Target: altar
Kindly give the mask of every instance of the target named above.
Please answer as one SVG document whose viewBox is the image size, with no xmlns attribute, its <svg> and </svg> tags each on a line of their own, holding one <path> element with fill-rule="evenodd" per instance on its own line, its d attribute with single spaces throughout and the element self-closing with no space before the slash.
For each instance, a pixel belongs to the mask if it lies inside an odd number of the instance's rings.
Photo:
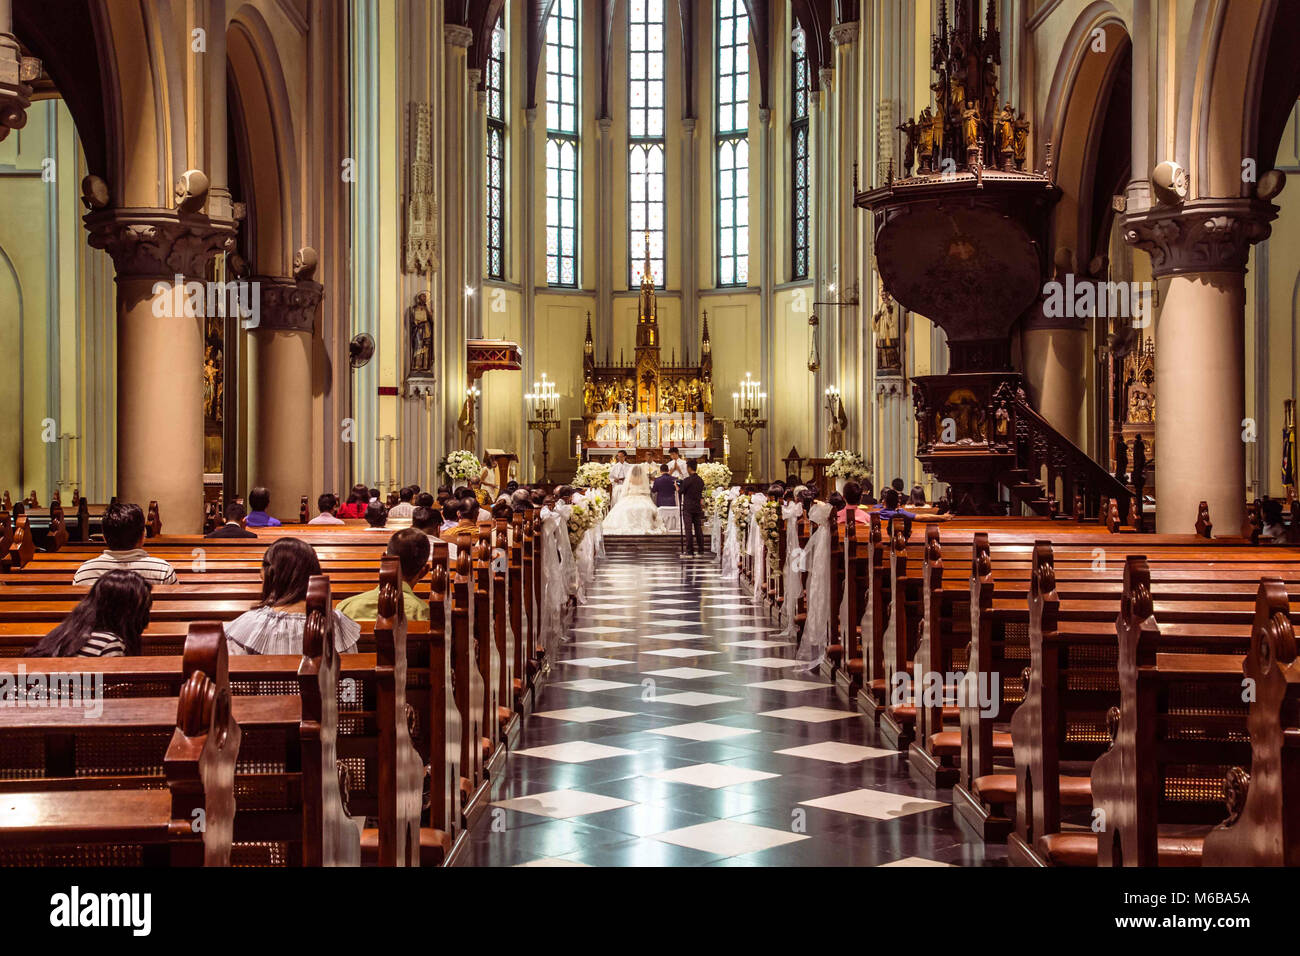
<svg viewBox="0 0 1300 956">
<path fill-rule="evenodd" d="M 655 460 L 665 456 L 669 448 L 676 447 L 684 458 L 706 458 L 723 453 L 723 428 L 713 419 L 712 361 L 707 312 L 703 316 L 699 361 L 693 364 L 687 354 L 679 364 L 675 357 L 664 363 L 660 346 L 655 285 L 649 259 L 647 238 L 647 257 L 641 280 L 634 361 L 612 363 L 607 352 L 605 364 L 597 364 L 589 312 L 583 350 L 583 419 L 577 441 L 581 459 L 611 457 L 621 450 L 634 460 Z"/>
</svg>

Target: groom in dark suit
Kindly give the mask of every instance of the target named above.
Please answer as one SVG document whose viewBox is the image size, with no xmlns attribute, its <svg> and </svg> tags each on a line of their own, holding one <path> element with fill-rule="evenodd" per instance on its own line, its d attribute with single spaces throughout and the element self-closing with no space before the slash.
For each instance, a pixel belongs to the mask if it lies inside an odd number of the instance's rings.
<svg viewBox="0 0 1300 956">
<path fill-rule="evenodd" d="M 698 467 L 695 459 L 690 459 L 687 464 L 688 476 L 681 482 L 680 489 L 682 500 L 682 509 L 687 523 L 686 534 L 689 555 L 697 554 L 697 543 L 699 554 L 707 553 L 707 549 L 703 527 L 703 511 L 702 498 L 705 486 L 703 480 L 697 474 Z"/>
</svg>

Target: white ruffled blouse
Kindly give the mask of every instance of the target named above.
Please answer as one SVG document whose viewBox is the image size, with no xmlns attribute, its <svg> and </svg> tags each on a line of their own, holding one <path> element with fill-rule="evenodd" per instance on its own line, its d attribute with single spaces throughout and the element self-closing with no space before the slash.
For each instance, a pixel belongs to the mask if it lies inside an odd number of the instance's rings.
<svg viewBox="0 0 1300 956">
<path fill-rule="evenodd" d="M 306 618 L 306 613 L 287 613 L 263 606 L 246 612 L 224 626 L 230 655 L 301 655 L 303 651 L 303 640 Z M 360 635 L 360 625 L 335 610 L 331 612 L 334 618 L 334 638 L 336 650 L 340 653 L 355 653 Z"/>
</svg>

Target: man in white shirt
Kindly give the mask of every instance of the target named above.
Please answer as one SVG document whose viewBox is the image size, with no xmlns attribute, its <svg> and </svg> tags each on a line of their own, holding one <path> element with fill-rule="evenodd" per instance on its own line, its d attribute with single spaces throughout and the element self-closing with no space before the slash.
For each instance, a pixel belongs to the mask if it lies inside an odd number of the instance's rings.
<svg viewBox="0 0 1300 956">
<path fill-rule="evenodd" d="M 399 503 L 389 510 L 389 519 L 409 519 L 414 511 L 414 506 L 412 502 L 415 493 L 414 488 L 410 486 L 406 486 L 401 489 L 399 493 Z"/>
<path fill-rule="evenodd" d="M 318 506 L 319 514 L 307 523 L 311 525 L 341 525 L 345 522 L 334 514 L 338 504 L 337 498 L 332 493 L 323 493 L 318 498 Z"/>
<path fill-rule="evenodd" d="M 671 447 L 669 451 L 668 472 L 669 476 L 679 481 L 684 480 L 688 474 L 687 463 L 681 458 L 679 450 L 675 447 Z"/>
<path fill-rule="evenodd" d="M 174 568 L 163 559 L 150 556 L 143 548 L 145 537 L 145 520 L 143 511 L 137 503 L 115 503 L 106 508 L 102 525 L 107 550 L 100 555 L 84 562 L 74 574 L 73 585 L 91 585 L 110 570 L 122 570 L 135 572 L 151 584 L 176 584 L 177 578 Z"/>
<path fill-rule="evenodd" d="M 627 456 L 625 451 L 620 450 L 616 453 L 615 460 L 610 466 L 611 494 L 611 506 L 619 501 L 627 478 L 630 474 L 632 466 L 627 461 Z"/>
</svg>

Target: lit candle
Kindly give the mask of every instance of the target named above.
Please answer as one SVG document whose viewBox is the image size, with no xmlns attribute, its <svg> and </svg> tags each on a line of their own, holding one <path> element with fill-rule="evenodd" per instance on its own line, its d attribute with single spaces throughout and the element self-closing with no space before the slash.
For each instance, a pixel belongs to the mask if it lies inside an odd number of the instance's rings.
<svg viewBox="0 0 1300 956">
<path fill-rule="evenodd" d="M 739 419 L 739 393 L 733 393 L 733 419 Z"/>
</svg>

